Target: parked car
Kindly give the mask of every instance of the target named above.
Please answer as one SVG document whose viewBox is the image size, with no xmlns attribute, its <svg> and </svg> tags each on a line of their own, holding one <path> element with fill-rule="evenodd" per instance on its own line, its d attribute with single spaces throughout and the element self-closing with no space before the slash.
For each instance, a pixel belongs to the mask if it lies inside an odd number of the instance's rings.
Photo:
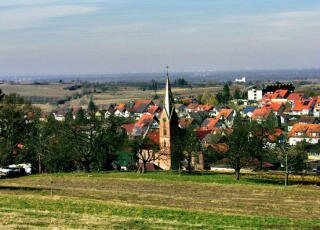
<svg viewBox="0 0 320 230">
<path fill-rule="evenodd" d="M 313 169 L 312 171 L 318 175 L 320 175 L 320 166 L 318 166 L 318 167 Z"/>
<path fill-rule="evenodd" d="M 10 165 L 6 167 L 2 168 L 0 168 L 0 176 L 3 177 L 15 177 L 24 176 L 30 174 L 31 174 L 31 164 L 19 164 L 15 165 Z"/>
</svg>

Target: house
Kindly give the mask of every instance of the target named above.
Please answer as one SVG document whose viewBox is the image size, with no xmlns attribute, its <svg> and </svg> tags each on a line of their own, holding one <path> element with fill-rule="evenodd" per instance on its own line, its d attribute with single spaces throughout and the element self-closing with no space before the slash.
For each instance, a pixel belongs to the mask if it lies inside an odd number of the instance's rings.
<svg viewBox="0 0 320 230">
<path fill-rule="evenodd" d="M 262 107 L 263 108 L 259 108 L 255 109 L 252 115 L 251 119 L 254 120 L 258 121 L 258 122 L 262 121 L 266 121 L 271 113 L 272 113 L 272 110 L 270 108 Z"/>
<path fill-rule="evenodd" d="M 220 110 L 216 118 L 221 120 L 222 124 L 225 124 L 227 128 L 228 127 L 231 127 L 233 124 L 234 117 L 236 113 L 235 112 L 233 109 L 224 108 Z"/>
<path fill-rule="evenodd" d="M 319 123 L 319 119 L 315 117 L 307 116 L 301 116 L 297 121 L 297 123 L 304 124 L 317 124 Z"/>
<path fill-rule="evenodd" d="M 179 118 L 179 127 L 183 129 L 184 129 L 190 126 L 191 125 L 196 126 L 194 125 L 198 125 L 194 122 L 196 121 L 192 118 Z"/>
<path fill-rule="evenodd" d="M 190 112 L 196 112 L 198 108 L 199 104 L 197 103 L 193 103 L 189 104 L 186 108 L 186 112 L 192 113 Z"/>
<path fill-rule="evenodd" d="M 121 125 L 121 128 L 125 130 L 128 136 L 132 136 L 133 130 L 135 124 L 133 123 L 128 123 L 130 124 L 125 124 Z"/>
<path fill-rule="evenodd" d="M 159 117 L 161 110 L 161 108 L 159 106 L 155 105 L 151 105 L 147 110 L 147 112 L 156 116 L 157 117 Z"/>
<path fill-rule="evenodd" d="M 207 105 L 209 104 L 202 105 L 200 104 L 197 109 L 197 111 L 204 111 L 208 112 L 212 110 L 213 108 L 213 106 L 211 105 Z"/>
<path fill-rule="evenodd" d="M 289 96 L 290 92 L 289 90 L 285 89 L 279 89 L 274 92 L 268 92 L 265 94 L 263 96 L 261 100 L 264 103 L 272 102 L 275 103 L 284 103 L 284 105 L 287 101 L 287 97 Z"/>
<path fill-rule="evenodd" d="M 61 108 L 56 110 L 52 113 L 54 117 L 57 121 L 65 121 L 65 117 L 67 113 L 67 111 Z"/>
<path fill-rule="evenodd" d="M 292 109 L 291 114 L 294 115 L 308 115 L 312 114 L 314 105 L 316 101 L 315 99 L 311 98 L 309 99 L 305 99 L 297 101 L 295 101 L 295 103 Z"/>
<path fill-rule="evenodd" d="M 117 105 L 114 110 L 114 115 L 118 117 L 123 117 L 127 118 L 130 117 L 130 113 L 127 109 L 127 108 L 126 104 L 122 103 L 118 105 Z"/>
<path fill-rule="evenodd" d="M 48 120 L 49 115 L 44 112 L 41 112 L 39 120 L 43 122 L 47 122 Z"/>
<path fill-rule="evenodd" d="M 189 112 L 188 114 L 187 112 L 186 118 L 191 119 L 192 117 L 194 124 L 198 124 L 201 125 L 201 124 L 203 120 L 203 119 L 200 114 L 201 113 L 193 112 Z"/>
<path fill-rule="evenodd" d="M 313 112 L 313 116 L 316 117 L 320 117 L 320 97 L 317 97 L 317 98 L 314 105 Z"/>
<path fill-rule="evenodd" d="M 176 104 L 174 105 L 175 109 L 176 114 L 177 112 L 178 117 L 182 117 L 186 115 L 186 106 L 182 104 Z"/>
<path fill-rule="evenodd" d="M 144 113 L 134 125 L 132 132 L 132 135 L 135 136 L 140 136 L 145 135 L 148 131 L 150 129 L 155 129 L 159 128 L 159 121 L 155 115 L 147 113 Z"/>
<path fill-rule="evenodd" d="M 81 106 L 74 106 L 71 111 L 73 119 L 75 119 L 79 111 L 83 109 L 82 108 Z"/>
<path fill-rule="evenodd" d="M 247 117 L 251 118 L 254 111 L 254 110 L 258 108 L 257 106 L 246 106 L 241 112 L 241 113 L 243 117 Z"/>
<path fill-rule="evenodd" d="M 221 127 L 221 120 L 218 118 L 208 118 L 206 119 L 205 119 L 198 130 L 208 130 L 212 131 L 214 128 Z"/>
<path fill-rule="evenodd" d="M 138 119 L 140 118 L 143 113 L 148 112 L 149 107 L 155 104 L 151 101 L 153 100 L 149 100 L 139 99 L 141 100 L 136 100 L 133 105 L 131 109 L 130 110 L 131 113 L 133 113 L 135 118 Z"/>
<path fill-rule="evenodd" d="M 289 103 L 293 104 L 297 101 L 299 101 L 303 99 L 304 95 L 303 93 L 296 93 L 292 92 L 294 93 L 290 93 L 287 98 L 287 99 Z"/>
<path fill-rule="evenodd" d="M 248 90 L 248 100 L 258 101 L 262 99 L 262 90 L 259 90 L 255 88 Z"/>
<path fill-rule="evenodd" d="M 275 115 L 279 115 L 282 114 L 282 113 L 285 109 L 285 105 L 281 103 L 267 103 L 269 104 L 265 104 L 262 108 L 271 109 L 272 111 Z"/>
<path fill-rule="evenodd" d="M 114 113 L 116 105 L 117 104 L 110 103 L 112 104 L 106 104 L 104 108 L 105 109 L 105 113 L 104 114 L 105 118 L 107 118 Z"/>
<path fill-rule="evenodd" d="M 305 141 L 311 144 L 316 144 L 319 142 L 320 136 L 320 124 L 300 124 L 298 123 L 294 125 L 293 126 L 291 130 L 288 135 L 289 139 L 289 145 L 295 145 L 300 142 Z"/>
</svg>

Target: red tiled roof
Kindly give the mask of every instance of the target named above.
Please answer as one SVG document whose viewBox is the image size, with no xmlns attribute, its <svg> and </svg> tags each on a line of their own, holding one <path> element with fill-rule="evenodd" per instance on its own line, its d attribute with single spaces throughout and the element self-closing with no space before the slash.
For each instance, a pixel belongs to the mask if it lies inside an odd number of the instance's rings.
<svg viewBox="0 0 320 230">
<path fill-rule="evenodd" d="M 187 108 L 188 109 L 195 110 L 198 108 L 199 104 L 196 103 L 192 103 L 188 105 Z"/>
<path fill-rule="evenodd" d="M 303 93 L 290 93 L 288 97 L 287 98 L 288 100 L 293 101 L 301 100 L 304 95 Z"/>
<path fill-rule="evenodd" d="M 153 143 L 158 144 L 159 144 L 160 140 L 160 136 L 159 131 L 155 130 L 156 131 L 149 132 L 147 136 L 148 136 L 148 137 Z"/>
<path fill-rule="evenodd" d="M 280 128 L 276 128 L 272 134 L 267 133 L 267 135 L 266 133 L 268 139 L 271 141 L 276 141 L 278 137 L 279 138 L 283 133 L 283 132 Z"/>
<path fill-rule="evenodd" d="M 258 108 L 253 111 L 252 118 L 254 120 L 258 120 L 256 119 L 262 120 L 266 120 L 271 112 L 273 111 L 271 110 L 273 109 L 264 107 L 262 108 Z"/>
<path fill-rule="evenodd" d="M 277 112 L 285 106 L 281 103 L 269 103 L 271 104 L 267 104 L 261 108 L 268 108 L 266 109 L 270 108 L 272 111 Z"/>
<path fill-rule="evenodd" d="M 283 98 L 287 95 L 288 91 L 287 89 L 278 89 L 280 90 L 276 90 L 275 93 L 275 94 L 279 94 L 278 95 L 277 99 L 278 98 L 280 97 Z"/>
<path fill-rule="evenodd" d="M 202 124 L 202 126 L 198 129 L 201 130 L 213 130 L 218 122 L 220 120 L 217 118 L 207 118 Z"/>
<path fill-rule="evenodd" d="M 179 126 L 182 128 L 186 128 L 190 125 L 191 125 L 194 120 L 193 118 L 180 118 L 179 121 Z"/>
<path fill-rule="evenodd" d="M 320 97 L 316 97 L 315 102 L 315 107 L 319 108 L 320 106 Z"/>
<path fill-rule="evenodd" d="M 20 143 L 18 145 L 17 143 L 17 148 L 22 149 L 24 148 L 24 145 Z"/>
<path fill-rule="evenodd" d="M 129 123 L 131 124 L 123 124 L 121 127 L 126 130 L 127 134 L 131 134 L 133 130 L 135 124 L 133 123 Z"/>
<path fill-rule="evenodd" d="M 299 136 L 303 136 L 312 137 L 312 133 L 316 133 L 320 134 L 320 124 L 303 124 L 298 123 L 294 124 L 288 136 L 291 137 Z M 300 135 L 297 134 L 300 133 Z"/>
<path fill-rule="evenodd" d="M 152 114 L 156 113 L 160 108 L 160 107 L 156 105 L 153 105 L 148 108 L 148 112 Z"/>
<path fill-rule="evenodd" d="M 132 112 L 143 112 L 145 111 L 141 111 L 145 109 L 147 110 L 147 106 L 151 104 L 152 104 L 152 100 L 148 100 L 140 99 L 141 100 L 136 100 L 132 108 Z"/>
<path fill-rule="evenodd" d="M 269 92 L 263 95 L 262 101 L 271 101 L 273 99 L 277 99 L 286 98 L 286 94 L 287 95 L 289 91 L 285 89 L 279 89 L 274 92 Z"/>
<path fill-rule="evenodd" d="M 300 100 L 296 101 L 294 107 L 293 106 L 292 111 L 301 111 L 305 109 L 310 110 L 313 105 L 315 101 L 313 100 L 315 99 L 306 99 L 304 100 Z"/>
<path fill-rule="evenodd" d="M 154 115 L 152 114 L 144 113 L 140 118 L 135 124 L 135 126 L 142 127 L 146 125 L 148 125 L 153 122 L 154 118 Z"/>
<path fill-rule="evenodd" d="M 124 109 L 126 105 L 123 103 L 120 104 L 115 107 L 115 110 L 120 110 Z"/>
<path fill-rule="evenodd" d="M 200 139 L 202 140 L 204 138 L 209 134 L 211 133 L 211 130 L 197 130 L 196 132 L 196 136 Z"/>
<path fill-rule="evenodd" d="M 218 115 L 217 114 L 217 118 L 221 118 L 223 115 L 226 119 L 227 118 L 233 113 L 233 109 L 221 109 Z"/>
<path fill-rule="evenodd" d="M 204 105 L 199 105 L 197 109 L 197 110 L 202 111 L 208 111 L 212 109 L 214 107 L 211 105 L 206 104 Z"/>
<path fill-rule="evenodd" d="M 306 133 L 307 136 L 311 137 L 312 135 L 312 133 L 316 133 L 320 134 L 320 124 L 308 124 L 308 129 Z"/>
<path fill-rule="evenodd" d="M 310 138 L 315 137 L 320 138 L 320 124 L 302 124 L 296 123 L 298 124 L 294 124 L 290 132 L 289 133 L 289 137 L 301 136 L 305 136 Z M 315 136 L 314 135 L 315 133 Z"/>
<path fill-rule="evenodd" d="M 229 151 L 229 146 L 225 143 L 218 143 L 216 144 L 207 144 L 206 148 L 207 147 L 211 147 L 216 151 L 220 153 L 225 153 Z"/>
</svg>

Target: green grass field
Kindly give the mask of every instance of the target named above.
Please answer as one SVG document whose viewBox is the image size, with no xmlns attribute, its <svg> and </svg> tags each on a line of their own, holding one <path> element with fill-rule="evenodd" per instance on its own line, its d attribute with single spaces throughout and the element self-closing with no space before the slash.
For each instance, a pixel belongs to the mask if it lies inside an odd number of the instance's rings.
<svg viewBox="0 0 320 230">
<path fill-rule="evenodd" d="M 308 185 L 293 185 L 286 188 L 281 185 L 254 180 L 253 176 L 244 176 L 239 183 L 235 181 L 233 175 L 214 174 L 206 175 L 180 175 L 172 173 L 148 173 L 141 175 L 134 173 L 79 173 L 43 175 L 36 175 L 12 179 L 0 179 L 0 228 L 13 229 L 55 228 L 62 229 L 315 229 L 320 229 L 320 187 Z"/>
</svg>

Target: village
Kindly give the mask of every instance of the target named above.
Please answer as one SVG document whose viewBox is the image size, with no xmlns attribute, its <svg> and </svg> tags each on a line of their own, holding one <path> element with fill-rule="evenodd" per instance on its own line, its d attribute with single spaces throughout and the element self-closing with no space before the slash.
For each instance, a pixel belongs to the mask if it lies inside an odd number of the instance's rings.
<svg viewBox="0 0 320 230">
<path fill-rule="evenodd" d="M 166 91 L 164 96 L 156 99 L 140 99 L 124 103 L 95 106 L 93 101 L 89 102 L 92 112 L 88 112 L 90 108 L 85 112 L 87 117 L 93 116 L 99 119 L 107 119 L 111 116 L 124 119 L 121 127 L 130 139 L 140 138 L 151 140 L 154 144 L 159 146 L 157 150 L 163 151 L 167 147 L 167 153 L 153 154 L 142 153 L 137 163 L 144 161 L 146 169 L 151 170 L 161 169 L 166 170 L 173 169 L 168 162 L 171 151 L 162 140 L 166 139 L 169 144 L 175 139 L 175 134 L 165 135 L 163 129 L 165 129 L 165 119 L 179 128 L 184 130 L 190 127 L 201 144 L 202 148 L 212 148 L 214 152 L 227 154 L 229 148 L 226 143 L 220 143 L 214 139 L 232 133 L 234 120 L 237 114 L 243 119 L 260 124 L 271 120 L 273 130 L 262 138 L 264 148 L 275 148 L 279 146 L 295 146 L 300 143 L 308 145 L 306 152 L 307 156 L 304 169 L 313 172 L 319 172 L 320 152 L 318 146 L 320 135 L 320 126 L 319 122 L 320 112 L 320 96 L 307 97 L 302 93 L 295 93 L 293 84 L 281 83 L 270 84 L 266 89 L 259 89 L 252 85 L 246 93 L 247 98 L 227 100 L 225 104 L 204 104 L 193 96 L 187 97 L 174 97 L 171 91 L 169 75 L 167 75 Z M 50 114 L 42 112 L 39 119 L 43 122 L 47 121 L 48 116 L 52 115 L 58 122 L 64 122 L 67 116 L 71 115 L 75 120 L 79 110 L 83 110 L 82 106 L 69 109 L 58 108 Z M 214 170 L 220 167 L 228 168 L 228 164 L 219 162 L 209 162 L 205 160 L 203 154 L 193 155 L 192 160 L 192 168 L 196 170 Z M 118 161 L 122 170 L 128 170 L 130 165 L 134 164 L 131 152 L 120 156 L 121 160 Z M 283 170 L 283 162 L 274 160 L 273 162 L 267 161 L 268 157 L 263 161 L 263 169 Z M 258 166 L 255 158 L 246 166 L 252 169 Z M 245 82 L 245 78 L 235 80 L 236 84 L 241 84 Z M 177 118 L 171 119 L 173 112 Z M 32 117 L 32 113 L 27 115 Z"/>
</svg>

